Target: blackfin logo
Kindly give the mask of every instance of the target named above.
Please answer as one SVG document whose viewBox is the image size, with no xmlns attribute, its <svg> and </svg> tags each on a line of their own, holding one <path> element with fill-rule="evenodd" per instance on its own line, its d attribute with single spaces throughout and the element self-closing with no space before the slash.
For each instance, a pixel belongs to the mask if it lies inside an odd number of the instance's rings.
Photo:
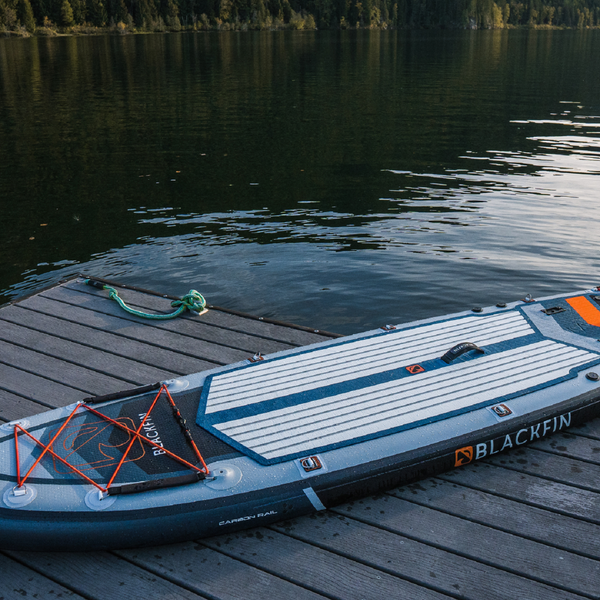
<svg viewBox="0 0 600 600">
<path fill-rule="evenodd" d="M 568 412 L 542 421 L 536 422 L 532 425 L 523 427 L 522 429 L 479 443 L 474 446 L 468 446 L 455 450 L 455 462 L 454 466 L 458 467 L 504 451 L 510 449 L 541 439 L 552 433 L 571 427 L 572 413 Z M 497 405 L 500 407 L 504 407 L 509 410 L 505 405 Z"/>
<path fill-rule="evenodd" d="M 472 445 L 467 447 L 464 447 L 455 451 L 455 462 L 454 466 L 457 467 L 470 463 L 473 459 L 473 454 L 474 454 Z"/>
</svg>

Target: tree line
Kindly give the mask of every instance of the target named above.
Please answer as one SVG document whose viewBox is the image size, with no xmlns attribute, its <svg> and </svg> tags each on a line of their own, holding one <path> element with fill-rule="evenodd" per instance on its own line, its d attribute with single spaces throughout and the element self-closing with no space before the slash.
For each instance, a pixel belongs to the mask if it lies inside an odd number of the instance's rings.
<svg viewBox="0 0 600 600">
<path fill-rule="evenodd" d="M 552 27 L 581 28 L 600 27 L 600 0 L 308 0 L 0 0 L 0 33 L 55 35 L 59 33 L 91 33 L 104 29 L 125 33 L 139 31 L 169 31 L 219 29 L 321 29 L 386 28 L 410 29 L 443 28 L 497 29 L 517 27 Z"/>
</svg>

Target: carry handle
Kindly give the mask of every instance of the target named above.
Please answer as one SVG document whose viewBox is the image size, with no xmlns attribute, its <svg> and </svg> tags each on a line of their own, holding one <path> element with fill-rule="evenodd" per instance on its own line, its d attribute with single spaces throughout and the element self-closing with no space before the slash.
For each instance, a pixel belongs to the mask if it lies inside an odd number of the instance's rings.
<svg viewBox="0 0 600 600">
<path fill-rule="evenodd" d="M 441 358 L 441 360 L 448 364 L 463 354 L 472 350 L 475 350 L 480 353 L 484 353 L 486 352 L 475 344 L 470 342 L 464 342 L 456 345 L 446 352 Z"/>
</svg>

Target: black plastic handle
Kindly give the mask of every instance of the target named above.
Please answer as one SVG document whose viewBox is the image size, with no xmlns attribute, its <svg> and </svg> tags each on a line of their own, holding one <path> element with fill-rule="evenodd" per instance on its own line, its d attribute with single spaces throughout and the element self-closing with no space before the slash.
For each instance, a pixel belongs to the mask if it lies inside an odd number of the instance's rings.
<svg viewBox="0 0 600 600">
<path fill-rule="evenodd" d="M 179 476 L 162 478 L 158 479 L 118 485 L 113 486 L 108 489 L 108 495 L 111 496 L 138 493 L 152 490 L 179 486 L 198 482 L 206 477 L 204 473 L 195 471 L 191 473 Z"/>
<path fill-rule="evenodd" d="M 84 398 L 83 401 L 88 404 L 94 404 L 119 399 L 126 398 L 131 396 L 138 395 L 159 389 L 162 385 L 161 381 L 157 383 L 121 391 L 100 396 L 96 396 Z"/>
<path fill-rule="evenodd" d="M 448 364 L 463 354 L 472 350 L 476 351 L 482 354 L 486 352 L 475 344 L 470 342 L 465 342 L 456 345 L 446 352 L 441 358 L 441 360 Z"/>
</svg>

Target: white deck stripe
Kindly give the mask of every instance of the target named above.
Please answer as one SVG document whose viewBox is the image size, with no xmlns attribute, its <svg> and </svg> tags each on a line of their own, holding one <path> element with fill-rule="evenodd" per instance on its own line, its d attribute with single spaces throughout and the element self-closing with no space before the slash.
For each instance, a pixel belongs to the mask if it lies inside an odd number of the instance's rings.
<svg viewBox="0 0 600 600">
<path fill-rule="evenodd" d="M 214 376 L 210 385 L 206 413 L 253 404 L 286 395 L 375 374 L 438 357 L 458 342 L 470 341 L 482 345 L 488 345 L 532 334 L 533 330 L 519 313 L 513 311 L 489 317 L 469 317 L 446 322 L 442 331 L 439 324 L 418 327 L 412 330 L 378 336 L 355 342 L 330 346 L 310 352 L 300 353 L 280 360 L 258 364 L 250 368 Z"/>
<path fill-rule="evenodd" d="M 467 389 L 439 398 L 431 398 L 426 402 L 421 402 L 418 407 L 403 411 L 392 406 L 384 410 L 372 410 L 359 419 L 337 419 L 331 426 L 307 429 L 289 436 L 266 443 L 244 444 L 266 457 L 270 454 L 280 455 L 282 448 L 285 454 L 299 444 L 322 445 L 319 441 L 330 436 L 343 434 L 345 439 L 351 439 L 365 434 L 362 430 L 367 429 L 369 434 L 391 428 L 390 422 L 396 421 L 400 424 L 408 424 L 421 419 L 441 415 L 457 408 L 464 408 L 485 400 L 492 400 L 501 396 L 555 379 L 555 370 L 550 366 L 545 372 L 538 373 L 534 378 L 528 372 L 506 387 L 500 382 L 491 382 L 474 390 Z M 570 366 L 576 366 L 586 361 L 573 361 Z M 563 375 L 569 371 L 562 371 Z M 477 396 L 477 402 L 473 401 Z M 328 444 L 333 442 L 327 440 Z"/>
<path fill-rule="evenodd" d="M 254 416 L 214 425 L 223 433 L 268 459 L 329 445 L 376 433 L 500 397 L 551 381 L 568 374 L 570 369 L 598 358 L 595 354 L 550 341 L 543 341 L 532 345 L 482 357 L 476 360 L 449 366 L 439 370 L 331 397 Z"/>
<path fill-rule="evenodd" d="M 384 404 L 402 402 L 407 405 L 414 404 L 420 396 L 426 399 L 434 395 L 439 398 L 440 393 L 449 393 L 476 385 L 483 373 L 487 381 L 494 381 L 499 377 L 504 379 L 509 368 L 513 376 L 522 372 L 528 373 L 531 365 L 523 362 L 528 358 L 524 353 L 509 351 L 502 356 L 496 355 L 492 364 L 483 358 L 479 360 L 475 364 L 465 363 L 443 369 L 443 375 L 438 371 L 422 374 L 417 377 L 400 380 L 377 385 L 307 403 L 228 422 L 228 434 L 233 435 L 241 442 L 252 438 L 251 433 L 262 435 L 270 431 L 279 430 L 286 424 L 299 421 L 305 424 L 312 421 L 330 422 L 337 414 L 356 414 L 372 407 L 378 411 Z M 548 362 L 552 364 L 564 354 L 564 348 L 552 348 L 550 352 L 545 352 L 543 361 L 537 361 L 540 368 Z M 538 352 L 542 352 L 545 348 L 538 348 Z"/>
<path fill-rule="evenodd" d="M 320 362 L 324 360 L 336 362 L 345 361 L 351 356 L 362 356 L 365 351 L 372 350 L 379 352 L 383 348 L 388 348 L 397 345 L 405 346 L 416 341 L 420 343 L 433 339 L 444 337 L 450 333 L 463 333 L 467 335 L 485 330 L 489 327 L 509 328 L 515 324 L 532 331 L 524 318 L 518 312 L 512 311 L 488 317 L 468 317 L 420 327 L 403 331 L 384 333 L 352 342 L 342 342 L 314 350 L 308 353 L 301 351 L 275 363 L 259 363 L 246 372 L 243 377 L 246 382 L 260 376 L 263 371 L 282 373 L 292 369 L 296 372 L 297 367 L 296 363 L 306 364 L 309 360 Z M 219 375 L 216 386 L 220 388 L 227 388 L 236 385 L 239 378 L 239 372 L 233 371 Z M 331 352 L 334 347 L 336 352 Z"/>
<path fill-rule="evenodd" d="M 465 382 L 478 377 L 483 372 L 488 377 L 497 373 L 503 373 L 508 369 L 514 370 L 518 365 L 534 356 L 539 360 L 554 356 L 558 353 L 563 352 L 565 347 L 550 341 L 543 341 L 523 348 L 515 349 L 494 355 L 482 356 L 476 361 L 451 365 L 443 369 L 443 376 L 439 370 L 422 373 L 417 376 L 379 384 L 334 396 L 330 396 L 317 400 L 229 422 L 231 432 L 237 435 L 247 430 L 256 430 L 265 424 L 276 426 L 291 415 L 293 419 L 302 414 L 303 419 L 310 415 L 327 416 L 329 411 L 335 412 L 345 409 L 354 411 L 367 400 L 364 391 L 368 391 L 370 400 L 381 396 L 388 398 L 392 392 L 401 388 L 405 394 L 413 395 L 424 388 L 433 392 Z M 234 426 L 238 422 L 245 425 Z"/>
<path fill-rule="evenodd" d="M 286 377 L 275 378 L 276 374 L 269 374 L 271 381 L 267 382 L 262 380 L 253 384 L 247 383 L 242 390 L 238 388 L 222 393 L 211 388 L 211 398 L 221 398 L 219 410 L 245 405 L 245 400 L 251 397 L 258 401 L 262 401 L 292 393 L 316 388 L 320 382 L 331 384 L 379 373 L 414 363 L 432 359 L 438 357 L 451 347 L 464 340 L 465 334 L 449 334 L 443 341 L 437 340 L 433 343 L 415 348 L 386 349 L 386 351 L 363 353 L 359 357 L 346 360 L 340 365 L 338 360 L 334 364 L 323 362 L 310 369 L 303 368 L 292 372 Z M 503 341 L 514 332 L 498 327 L 499 331 L 479 332 L 477 344 L 483 346 Z M 261 392 L 267 383 L 269 392 Z M 517 336 L 528 335 L 519 330 Z"/>
</svg>

